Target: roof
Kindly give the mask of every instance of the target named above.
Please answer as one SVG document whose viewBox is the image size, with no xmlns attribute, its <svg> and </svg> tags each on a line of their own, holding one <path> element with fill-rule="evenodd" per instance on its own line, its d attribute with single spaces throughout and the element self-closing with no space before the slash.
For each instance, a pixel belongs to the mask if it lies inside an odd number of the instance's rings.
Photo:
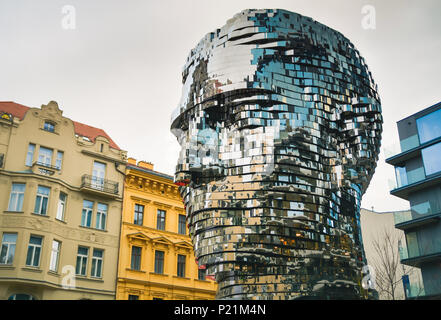
<svg viewBox="0 0 441 320">
<path fill-rule="evenodd" d="M 109 140 L 109 146 L 115 149 L 120 150 L 118 146 L 107 134 L 104 130 L 84 124 L 79 122 L 73 121 L 75 134 L 89 138 L 93 143 L 97 137 L 100 136 L 104 137 Z M 13 116 L 23 120 L 26 112 L 31 108 L 11 101 L 0 101 L 0 111 L 12 114 Z"/>
<path fill-rule="evenodd" d="M 152 170 L 135 165 L 127 163 L 126 166 L 127 169 L 134 169 L 143 172 L 155 175 L 169 180 L 173 183 L 173 176 L 171 176 L 167 174 Z"/>
</svg>

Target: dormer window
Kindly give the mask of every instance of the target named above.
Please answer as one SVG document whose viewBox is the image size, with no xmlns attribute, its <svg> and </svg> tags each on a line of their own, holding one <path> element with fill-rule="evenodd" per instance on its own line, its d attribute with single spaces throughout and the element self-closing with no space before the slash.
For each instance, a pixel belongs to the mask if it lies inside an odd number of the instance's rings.
<svg viewBox="0 0 441 320">
<path fill-rule="evenodd" d="M 45 121 L 43 129 L 49 132 L 55 132 L 55 124 L 49 121 Z"/>
</svg>

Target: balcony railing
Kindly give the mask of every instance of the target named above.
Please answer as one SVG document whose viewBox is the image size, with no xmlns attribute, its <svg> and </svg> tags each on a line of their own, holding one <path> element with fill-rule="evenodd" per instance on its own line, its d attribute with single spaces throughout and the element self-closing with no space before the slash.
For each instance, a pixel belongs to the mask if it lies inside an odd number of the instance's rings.
<svg viewBox="0 0 441 320">
<path fill-rule="evenodd" d="M 408 243 L 407 249 L 406 247 L 399 246 L 399 251 L 401 263 L 413 266 L 418 267 L 421 262 L 426 261 L 432 261 L 437 260 L 441 258 L 441 241 L 437 241 L 437 239 L 432 239 L 435 241 L 424 243 L 419 243 L 415 239 Z"/>
<path fill-rule="evenodd" d="M 410 284 L 406 289 L 406 294 L 407 298 L 411 298 L 411 299 L 425 296 L 425 291 L 424 287 L 418 284 Z"/>
<path fill-rule="evenodd" d="M 419 205 L 411 208 L 411 209 L 404 211 L 400 211 L 394 212 L 394 222 L 396 227 L 400 229 L 407 229 L 406 225 L 423 225 L 441 219 L 441 212 L 435 213 L 428 207 L 424 207 L 425 210 L 417 210 L 423 207 Z M 425 205 L 426 203 L 421 204 Z"/>
<path fill-rule="evenodd" d="M 118 194 L 118 182 L 113 181 L 97 177 L 90 175 L 83 175 L 82 178 L 81 184 L 81 188 L 86 188 L 100 192 L 106 193 L 114 195 Z"/>
</svg>

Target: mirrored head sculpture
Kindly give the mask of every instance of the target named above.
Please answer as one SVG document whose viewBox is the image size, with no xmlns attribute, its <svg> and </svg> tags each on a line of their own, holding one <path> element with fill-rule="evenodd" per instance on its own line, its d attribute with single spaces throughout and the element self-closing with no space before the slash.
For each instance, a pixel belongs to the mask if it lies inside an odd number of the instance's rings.
<svg viewBox="0 0 441 320">
<path fill-rule="evenodd" d="M 190 53 L 183 69 L 183 89 L 181 101 L 172 116 L 171 129 L 181 146 L 175 177 L 186 207 L 187 221 L 199 266 L 215 277 L 219 284 L 217 299 L 358 299 L 367 296 L 361 285 L 365 260 L 360 227 L 360 202 L 374 172 L 378 158 L 382 128 L 381 106 L 375 83 L 365 61 L 351 42 L 340 33 L 308 17 L 284 10 L 245 10 L 236 15 L 221 28 L 206 35 Z"/>
</svg>

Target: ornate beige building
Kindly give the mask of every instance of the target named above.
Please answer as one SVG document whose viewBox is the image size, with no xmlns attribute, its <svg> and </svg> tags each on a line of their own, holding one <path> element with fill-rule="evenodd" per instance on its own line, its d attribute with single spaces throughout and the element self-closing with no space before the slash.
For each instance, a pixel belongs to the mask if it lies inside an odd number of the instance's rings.
<svg viewBox="0 0 441 320">
<path fill-rule="evenodd" d="M 0 240 L 1 244 L 0 261 L 0 299 L 115 299 L 123 186 L 126 158 L 126 152 L 120 149 L 103 130 L 73 121 L 63 116 L 56 102 L 51 102 L 39 108 L 31 108 L 11 102 L 0 102 Z"/>
</svg>

